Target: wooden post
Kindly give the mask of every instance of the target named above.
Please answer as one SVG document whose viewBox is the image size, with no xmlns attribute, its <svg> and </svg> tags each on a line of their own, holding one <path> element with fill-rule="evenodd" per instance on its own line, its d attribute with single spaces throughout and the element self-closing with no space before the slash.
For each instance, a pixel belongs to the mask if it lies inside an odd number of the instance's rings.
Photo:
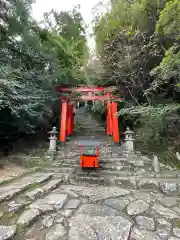
<svg viewBox="0 0 180 240">
<path fill-rule="evenodd" d="M 66 140 L 66 132 L 67 116 L 67 111 L 68 105 L 67 101 L 63 101 L 62 104 L 61 120 L 60 127 L 60 134 L 59 139 L 60 143 L 65 144 Z"/>
<path fill-rule="evenodd" d="M 113 127 L 113 140 L 115 144 L 119 144 L 120 140 L 119 129 L 118 123 L 117 110 L 117 102 L 112 102 L 112 119 L 113 125 L 112 123 Z"/>
<path fill-rule="evenodd" d="M 108 101 L 106 102 L 107 108 L 107 136 L 113 135 L 112 134 L 113 130 L 112 125 L 112 105 L 110 101 Z M 106 93 L 106 96 L 109 96 L 110 94 L 111 93 Z"/>
<path fill-rule="evenodd" d="M 75 111 L 75 107 L 76 106 L 72 105 L 72 136 L 74 133 L 74 125 Z"/>
<path fill-rule="evenodd" d="M 67 126 L 68 124 L 67 132 L 67 136 L 72 136 L 72 126 L 73 128 L 72 124 L 73 112 L 73 105 L 72 104 L 68 104 L 68 121 Z"/>
</svg>

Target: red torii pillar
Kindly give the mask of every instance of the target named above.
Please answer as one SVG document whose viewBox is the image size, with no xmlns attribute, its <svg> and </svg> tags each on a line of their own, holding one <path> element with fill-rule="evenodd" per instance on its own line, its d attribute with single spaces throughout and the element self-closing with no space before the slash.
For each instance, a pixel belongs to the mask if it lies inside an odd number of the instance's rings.
<svg viewBox="0 0 180 240">
<path fill-rule="evenodd" d="M 59 142 L 63 144 L 65 144 L 66 140 L 66 127 L 68 111 L 68 103 L 65 99 L 65 101 L 62 101 L 61 117 L 60 127 L 60 131 Z"/>
<path fill-rule="evenodd" d="M 111 103 L 109 99 L 106 103 L 107 107 L 107 121 L 106 119 L 107 123 L 107 130 L 106 128 L 107 132 L 107 136 L 111 136 L 113 132 L 112 119 L 112 118 Z M 107 95 L 105 96 L 108 96 L 109 98 L 110 94 L 109 92 L 105 94 Z"/>
<path fill-rule="evenodd" d="M 67 137 L 68 137 L 72 136 L 73 132 L 74 124 L 74 119 L 73 104 L 68 104 L 70 103 L 66 100 L 63 100 L 62 103 L 61 120 L 60 127 L 60 131 L 59 142 L 63 144 L 65 144 Z"/>
<path fill-rule="evenodd" d="M 115 144 L 119 144 L 120 140 L 119 128 L 117 112 L 117 102 L 112 102 L 111 108 L 112 110 L 112 118 L 113 134 L 113 140 Z"/>
<path fill-rule="evenodd" d="M 67 127 L 67 136 L 70 137 L 72 136 L 73 130 L 73 116 L 74 118 L 73 113 L 73 105 L 72 104 L 68 104 L 68 112 Z"/>
<path fill-rule="evenodd" d="M 112 104 L 110 100 L 109 99 L 106 103 L 107 107 L 107 136 L 109 136 L 113 135 L 113 140 L 115 144 L 119 144 L 120 140 L 119 128 L 117 112 L 117 102 L 112 102 Z M 106 94 L 107 97 L 110 97 L 110 93 L 108 91 Z"/>
</svg>

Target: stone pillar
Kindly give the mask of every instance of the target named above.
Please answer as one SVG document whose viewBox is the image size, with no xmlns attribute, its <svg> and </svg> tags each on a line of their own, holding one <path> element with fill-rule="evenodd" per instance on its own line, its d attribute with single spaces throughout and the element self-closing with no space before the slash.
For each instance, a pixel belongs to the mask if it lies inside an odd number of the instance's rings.
<svg viewBox="0 0 180 240">
<path fill-rule="evenodd" d="M 160 165 L 158 159 L 158 157 L 156 156 L 154 156 L 153 163 L 153 167 L 155 172 L 158 173 L 160 172 Z"/>
<path fill-rule="evenodd" d="M 179 161 L 180 161 L 180 153 L 178 152 L 176 152 L 176 156 Z"/>
<path fill-rule="evenodd" d="M 95 102 L 93 100 L 92 109 L 93 111 L 95 108 Z"/>
<path fill-rule="evenodd" d="M 56 134 L 58 133 L 56 129 L 56 127 L 53 127 L 52 131 L 47 132 L 50 134 L 49 140 L 50 140 L 49 144 L 49 148 L 48 152 L 56 152 L 56 143 L 57 139 Z"/>
<path fill-rule="evenodd" d="M 79 104 L 80 105 L 78 100 L 77 103 L 77 108 L 79 108 Z"/>
<path fill-rule="evenodd" d="M 134 152 L 134 137 L 133 139 L 134 132 L 129 129 L 131 128 L 127 127 L 127 129 L 124 134 L 125 134 L 125 145 L 128 152 Z"/>
</svg>

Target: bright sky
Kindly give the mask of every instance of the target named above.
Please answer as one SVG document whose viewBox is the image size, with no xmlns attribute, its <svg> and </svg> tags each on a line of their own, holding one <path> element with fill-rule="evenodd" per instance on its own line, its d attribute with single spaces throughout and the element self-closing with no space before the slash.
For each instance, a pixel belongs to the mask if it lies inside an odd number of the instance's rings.
<svg viewBox="0 0 180 240">
<path fill-rule="evenodd" d="M 41 21 L 43 18 L 43 13 L 46 12 L 50 11 L 52 8 L 58 11 L 65 10 L 71 10 L 73 7 L 74 6 L 79 4 L 81 7 L 81 13 L 83 17 L 85 22 L 88 26 L 92 24 L 91 23 L 93 18 L 92 12 L 92 8 L 100 1 L 98 0 L 36 0 L 36 2 L 37 3 L 33 4 L 33 16 L 37 21 Z M 92 38 L 88 38 L 90 48 L 93 49 L 94 47 L 94 42 Z M 90 26 L 88 32 L 92 32 L 91 28 Z"/>
</svg>

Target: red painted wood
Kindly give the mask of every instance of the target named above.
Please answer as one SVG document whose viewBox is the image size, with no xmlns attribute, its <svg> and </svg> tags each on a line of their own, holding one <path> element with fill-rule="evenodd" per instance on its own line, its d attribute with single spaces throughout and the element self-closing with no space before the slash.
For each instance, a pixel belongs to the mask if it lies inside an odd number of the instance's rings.
<svg viewBox="0 0 180 240">
<path fill-rule="evenodd" d="M 72 124 L 73 110 L 73 105 L 72 104 L 68 104 L 68 113 L 67 128 L 67 136 L 71 136 L 72 134 Z"/>
<path fill-rule="evenodd" d="M 107 101 L 107 134 L 108 136 L 112 135 L 113 130 L 112 123 L 112 103 L 109 101 Z"/>
<path fill-rule="evenodd" d="M 98 168 L 98 156 L 80 156 L 80 167 L 83 168 L 81 167 L 85 167 L 94 168 L 92 167 Z"/>
<path fill-rule="evenodd" d="M 120 100 L 120 97 L 110 96 L 109 97 L 105 96 L 93 96 L 83 95 L 79 97 L 78 96 L 78 100 L 85 100 L 83 101 L 94 100 L 105 101 L 109 99 L 114 100 Z M 62 100 L 68 100 L 70 99 L 66 96 L 59 96 L 59 99 Z"/>
<path fill-rule="evenodd" d="M 103 101 L 104 100 L 108 100 L 108 97 L 106 96 L 88 96 L 84 95 L 80 97 L 80 99 L 85 101 L 92 100 L 99 100 Z M 110 99 L 117 99 L 113 96 L 110 96 Z"/>
<path fill-rule="evenodd" d="M 74 133 L 74 122 L 75 114 L 74 110 L 75 106 L 73 104 L 72 106 L 72 136 Z"/>
<path fill-rule="evenodd" d="M 117 102 L 113 102 L 112 105 L 112 118 L 113 134 L 113 139 L 114 143 L 119 143 L 120 141 L 119 129 L 118 124 L 118 118 L 116 114 L 117 114 Z"/>
<path fill-rule="evenodd" d="M 110 101 L 108 101 L 106 102 L 107 108 L 107 136 L 113 135 L 112 134 L 112 130 L 113 132 L 112 125 L 112 112 L 111 107 L 112 105 Z M 110 94 L 111 93 L 106 93 L 106 95 L 109 99 Z"/>
<path fill-rule="evenodd" d="M 106 102 L 107 110 L 107 135 L 113 135 L 113 140 L 115 143 L 119 143 L 120 139 L 118 121 L 118 117 L 116 116 L 117 110 L 117 102 L 110 103 L 112 102 L 110 101 L 120 100 L 120 97 L 110 95 L 110 92 L 108 92 L 108 86 L 99 87 L 95 86 L 81 86 L 73 88 L 74 87 L 67 87 L 66 85 L 62 87 L 62 85 L 58 85 L 54 87 L 57 92 L 62 92 L 67 93 L 66 96 L 59 96 L 59 99 L 63 101 L 62 105 L 61 122 L 60 127 L 61 129 L 59 139 L 60 142 L 66 142 L 66 138 L 67 134 L 68 136 L 73 134 L 74 126 L 74 122 L 73 105 L 68 104 L 66 103 L 72 100 L 73 101 L 82 100 L 86 101 L 90 100 L 95 101 L 108 101 Z M 76 97 L 72 97 L 71 94 L 68 97 L 68 93 L 72 93 L 71 92 L 87 93 L 87 95 L 83 95 Z M 93 95 L 93 92 L 104 92 L 105 95 L 97 96 Z M 98 162 L 97 165 L 98 167 Z"/>
<path fill-rule="evenodd" d="M 100 92 L 105 90 L 106 89 L 108 88 L 106 87 L 101 87 L 93 86 L 79 87 L 75 88 L 77 87 L 73 88 L 63 87 L 57 85 L 56 87 L 55 85 L 55 90 L 59 92 Z"/>
<path fill-rule="evenodd" d="M 65 143 L 66 141 L 66 131 L 67 117 L 67 113 L 68 103 L 66 102 L 62 102 L 62 107 L 61 118 L 60 129 L 60 133 L 59 140 L 61 143 Z"/>
</svg>

